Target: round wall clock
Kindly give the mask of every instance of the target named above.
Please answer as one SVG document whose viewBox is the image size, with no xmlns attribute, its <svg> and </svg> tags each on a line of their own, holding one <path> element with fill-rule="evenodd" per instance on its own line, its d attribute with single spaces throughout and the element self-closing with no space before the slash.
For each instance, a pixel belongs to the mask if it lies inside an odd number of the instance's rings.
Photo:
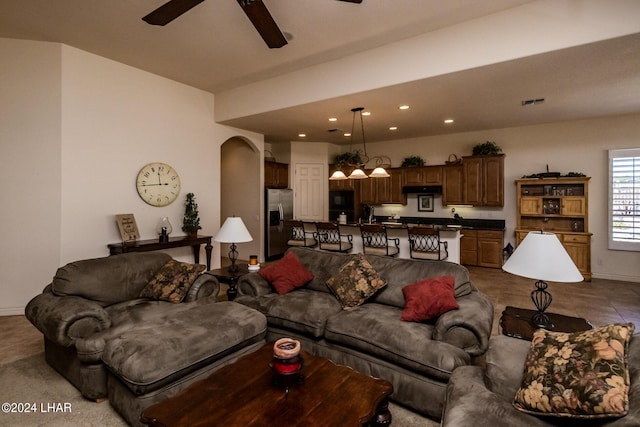
<svg viewBox="0 0 640 427">
<path fill-rule="evenodd" d="M 180 179 L 178 173 L 168 164 L 157 162 L 146 164 L 139 172 L 136 181 L 137 191 L 141 198 L 150 205 L 159 207 L 168 205 L 175 201 L 180 191 Z"/>
</svg>

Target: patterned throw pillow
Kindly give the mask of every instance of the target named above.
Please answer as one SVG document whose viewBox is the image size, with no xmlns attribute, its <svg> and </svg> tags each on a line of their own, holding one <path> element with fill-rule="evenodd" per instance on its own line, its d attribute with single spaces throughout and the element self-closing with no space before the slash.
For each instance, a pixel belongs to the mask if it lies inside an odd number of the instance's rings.
<svg viewBox="0 0 640 427">
<path fill-rule="evenodd" d="M 167 262 L 156 274 L 142 290 L 140 294 L 140 298 L 148 298 L 158 300 L 162 300 L 174 303 L 179 303 L 183 300 L 191 286 L 201 272 L 205 270 L 205 266 L 203 265 L 180 262 L 172 259 Z"/>
<path fill-rule="evenodd" d="M 460 308 L 454 296 L 454 282 L 455 280 L 453 276 L 441 276 L 421 280 L 410 285 L 403 287 L 402 290 L 405 300 L 405 306 L 402 313 L 401 320 L 406 321 L 420 322 L 439 317 L 441 314 Z"/>
<path fill-rule="evenodd" d="M 326 284 L 336 297 L 341 304 L 344 310 L 353 309 L 360 305 L 378 291 L 386 286 L 386 280 L 381 277 L 366 259 L 363 254 L 357 254 L 349 259 L 346 263 L 341 266 L 337 274 L 327 280 Z"/>
<path fill-rule="evenodd" d="M 282 295 L 304 285 L 313 279 L 313 274 L 304 267 L 297 256 L 292 252 L 287 252 L 281 260 L 264 268 L 259 271 L 259 275 L 269 282 L 270 282 L 278 294 Z"/>
<path fill-rule="evenodd" d="M 516 409 L 529 414 L 581 418 L 621 417 L 628 413 L 629 405 L 628 394 L 630 382 L 627 364 L 627 349 L 635 327 L 631 322 L 627 324 L 614 324 L 583 332 L 573 333 L 550 332 L 542 329 L 535 332 L 525 366 L 524 374 L 521 386 L 517 392 L 513 404 Z"/>
</svg>

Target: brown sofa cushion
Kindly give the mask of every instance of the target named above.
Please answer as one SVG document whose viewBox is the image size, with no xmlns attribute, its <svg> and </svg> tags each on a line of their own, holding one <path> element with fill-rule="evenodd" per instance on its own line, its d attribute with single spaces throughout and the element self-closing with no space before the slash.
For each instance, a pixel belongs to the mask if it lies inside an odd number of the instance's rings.
<svg viewBox="0 0 640 427">
<path fill-rule="evenodd" d="M 161 268 L 141 291 L 139 296 L 142 298 L 147 298 L 175 303 L 180 303 L 185 297 L 194 281 L 195 281 L 200 273 L 207 268 L 203 265 L 187 263 L 171 259 Z"/>
<path fill-rule="evenodd" d="M 362 304 L 387 284 L 386 280 L 382 278 L 366 259 L 363 254 L 356 254 L 343 265 L 334 276 L 327 281 L 327 285 L 345 310 L 352 309 Z"/>
<path fill-rule="evenodd" d="M 629 389 L 630 383 L 627 362 L 629 342 L 634 331 L 634 324 L 614 324 L 583 332 L 573 333 L 550 332 L 540 328 L 535 332 L 526 361 L 522 383 L 515 396 L 514 405 L 517 410 L 537 415 L 556 416 L 588 419 L 608 417 L 619 417 L 627 414 L 629 410 Z"/>
</svg>

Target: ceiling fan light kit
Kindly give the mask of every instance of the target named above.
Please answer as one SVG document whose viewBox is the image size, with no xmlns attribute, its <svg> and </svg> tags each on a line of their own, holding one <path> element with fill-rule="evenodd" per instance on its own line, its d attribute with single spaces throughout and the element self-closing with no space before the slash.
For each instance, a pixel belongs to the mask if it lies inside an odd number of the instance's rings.
<svg viewBox="0 0 640 427">
<path fill-rule="evenodd" d="M 262 0 L 236 0 L 269 48 L 279 48 L 284 46 L 288 43 L 284 33 L 281 31 Z M 152 25 L 164 26 L 205 0 L 170 0 L 142 18 L 146 22 Z M 340 1 L 360 4 L 363 0 L 338 0 Z M 289 35 L 289 39 L 293 38 Z"/>
</svg>

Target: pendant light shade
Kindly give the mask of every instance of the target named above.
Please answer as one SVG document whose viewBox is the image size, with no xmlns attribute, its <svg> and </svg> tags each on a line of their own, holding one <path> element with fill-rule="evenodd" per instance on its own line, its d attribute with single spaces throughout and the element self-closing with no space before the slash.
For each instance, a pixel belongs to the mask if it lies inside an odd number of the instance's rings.
<svg viewBox="0 0 640 427">
<path fill-rule="evenodd" d="M 369 177 L 374 178 L 385 178 L 390 176 L 390 175 L 383 167 L 379 166 L 380 167 L 376 167 L 373 171 L 369 176 Z"/>
<path fill-rule="evenodd" d="M 336 170 L 331 176 L 329 179 L 330 180 L 346 180 L 349 178 L 340 170 Z"/>
<path fill-rule="evenodd" d="M 352 171 L 348 178 L 351 179 L 363 179 L 368 178 L 368 177 L 361 168 L 357 168 Z"/>
</svg>

